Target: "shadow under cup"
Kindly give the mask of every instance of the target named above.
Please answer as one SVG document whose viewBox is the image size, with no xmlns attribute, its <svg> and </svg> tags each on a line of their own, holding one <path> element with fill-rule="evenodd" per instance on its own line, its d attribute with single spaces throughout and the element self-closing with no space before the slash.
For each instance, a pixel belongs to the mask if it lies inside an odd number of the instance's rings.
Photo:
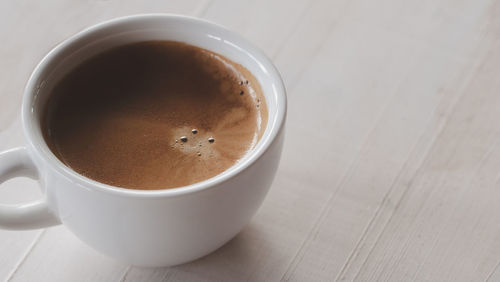
<svg viewBox="0 0 500 282">
<path fill-rule="evenodd" d="M 269 59 L 257 48 L 235 33 L 213 23 L 189 17 L 170 15 L 139 15 L 112 20 L 87 29 L 60 44 L 49 53 L 34 70 L 25 90 L 22 113 L 24 131 L 28 141 L 27 153 L 38 172 L 46 206 L 50 212 L 49 216 L 62 223 L 79 238 L 98 251 L 130 264 L 142 266 L 169 266 L 191 261 L 215 250 L 235 236 L 253 216 L 263 201 L 275 176 L 283 146 L 286 111 L 286 94 L 280 75 Z M 255 147 L 231 168 L 212 178 L 180 188 L 157 190 L 137 190 L 120 188 L 100 183 L 80 175 L 66 166 L 53 154 L 44 140 L 41 124 L 46 104 L 53 88 L 64 75 L 87 59 L 108 49 L 122 45 L 151 40 L 179 41 L 217 53 L 245 67 L 258 80 L 267 104 L 268 120 L 265 131 Z M 32 228 L 50 225 L 43 222 Z"/>
</svg>

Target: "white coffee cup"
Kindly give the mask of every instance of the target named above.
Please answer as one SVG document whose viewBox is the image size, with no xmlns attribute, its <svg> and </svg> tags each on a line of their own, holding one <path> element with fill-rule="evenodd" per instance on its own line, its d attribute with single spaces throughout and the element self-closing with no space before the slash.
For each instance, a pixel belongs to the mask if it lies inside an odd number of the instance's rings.
<svg viewBox="0 0 500 282">
<path fill-rule="evenodd" d="M 28 146 L 13 149 L 0 154 L 0 183 L 12 177 L 23 176 L 37 179 L 44 195 L 43 199 L 29 204 L 13 206 L 0 205 L 0 229 L 30 229 L 46 227 L 62 223 L 84 242 L 101 252 L 124 262 L 141 266 L 167 266 L 187 262 L 208 254 L 221 246 L 237 234 L 257 211 L 269 189 L 277 169 L 283 144 L 286 109 L 286 99 L 285 88 L 278 72 L 269 59 L 257 48 L 237 34 L 211 22 L 184 16 L 161 14 L 150 14 L 125 17 L 105 22 L 84 30 L 54 48 L 36 67 L 26 86 L 22 108 L 22 122 Z M 40 123 L 41 115 L 54 83 L 70 70 L 89 57 L 111 47 L 145 40 L 168 40 L 185 42 L 223 55 L 247 68 L 260 82 L 268 106 L 269 116 L 267 127 L 260 141 L 247 155 L 231 168 L 217 176 L 201 182 L 178 188 L 162 190 L 136 190 L 119 188 L 94 181 L 77 173 L 63 164 L 50 150 L 43 138 Z"/>
</svg>

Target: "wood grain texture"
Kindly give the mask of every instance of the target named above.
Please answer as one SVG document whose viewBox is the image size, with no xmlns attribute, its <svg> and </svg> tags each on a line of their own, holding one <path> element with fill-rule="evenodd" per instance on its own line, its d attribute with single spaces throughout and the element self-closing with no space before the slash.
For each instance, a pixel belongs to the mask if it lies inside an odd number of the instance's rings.
<svg viewBox="0 0 500 282">
<path fill-rule="evenodd" d="M 490 0 L 465 1 L 447 0 L 433 1 L 363 0 L 231 1 L 227 0 L 185 1 L 46 1 L 42 3 L 8 0 L 0 3 L 0 36 L 7 39 L 0 47 L 0 151 L 24 143 L 18 118 L 23 86 L 34 66 L 53 45 L 88 25 L 117 16 L 145 12 L 172 12 L 198 16 L 220 23 L 239 32 L 259 46 L 274 60 L 282 73 L 288 89 L 289 107 L 285 147 L 278 175 L 263 205 L 251 222 L 237 237 L 215 252 L 194 262 L 170 268 L 144 269 L 121 264 L 99 254 L 82 243 L 62 226 L 40 231 L 17 232 L 0 230 L 0 280 L 23 281 L 386 281 L 500 281 L 500 117 L 500 94 L 500 1 Z M 0 203 L 28 201 L 41 196 L 34 181 L 14 178 L 1 186 Z"/>
</svg>

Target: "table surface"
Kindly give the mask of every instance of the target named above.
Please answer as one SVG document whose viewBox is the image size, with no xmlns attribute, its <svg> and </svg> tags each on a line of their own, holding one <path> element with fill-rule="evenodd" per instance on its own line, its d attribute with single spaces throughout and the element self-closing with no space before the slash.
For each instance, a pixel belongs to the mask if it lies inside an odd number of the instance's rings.
<svg viewBox="0 0 500 282">
<path fill-rule="evenodd" d="M 0 4 L 0 151 L 25 143 L 21 130 L 20 115 L 23 87 L 36 64 L 57 43 L 88 26 L 113 17 L 148 12 L 180 13 L 209 19 L 239 32 L 259 46 L 271 57 L 281 71 L 288 89 L 289 109 L 285 146 L 279 170 L 271 190 L 261 208 L 246 228 L 224 247 L 197 261 L 176 267 L 157 269 L 143 269 L 121 264 L 98 253 L 81 242 L 63 226 L 31 231 L 0 231 L 0 280 L 17 281 L 329 281 L 337 280 L 372 281 L 457 281 L 500 280 L 500 1 L 482 0 L 469 1 L 443 0 L 404 1 L 396 0 L 233 1 L 229 0 L 153 1 L 77 0 L 25 1 L 4 0 Z M 0 192 L 0 203 L 11 204 L 37 199 L 41 196 L 36 181 L 18 178 L 3 183 Z"/>
</svg>

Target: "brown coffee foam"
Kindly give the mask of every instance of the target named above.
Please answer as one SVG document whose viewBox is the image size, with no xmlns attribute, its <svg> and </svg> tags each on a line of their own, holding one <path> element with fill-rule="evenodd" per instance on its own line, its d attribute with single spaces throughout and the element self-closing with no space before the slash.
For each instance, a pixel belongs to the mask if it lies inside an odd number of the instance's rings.
<svg viewBox="0 0 500 282">
<path fill-rule="evenodd" d="M 48 104 L 44 120 L 44 135 L 50 148 L 60 160 L 79 173 L 100 182 L 125 188 L 140 189 L 163 189 L 183 186 L 204 180 L 219 174 L 231 167 L 251 149 L 264 132 L 267 121 L 267 108 L 260 86 L 251 73 L 242 66 L 212 52 L 182 43 L 165 41 L 150 41 L 119 47 L 87 60 L 66 76 L 55 87 Z M 187 136 L 187 143 L 180 140 L 181 136 Z M 212 144 L 208 140 L 211 136 L 216 140 Z M 192 134 L 191 129 L 197 129 L 197 134 Z"/>
</svg>

